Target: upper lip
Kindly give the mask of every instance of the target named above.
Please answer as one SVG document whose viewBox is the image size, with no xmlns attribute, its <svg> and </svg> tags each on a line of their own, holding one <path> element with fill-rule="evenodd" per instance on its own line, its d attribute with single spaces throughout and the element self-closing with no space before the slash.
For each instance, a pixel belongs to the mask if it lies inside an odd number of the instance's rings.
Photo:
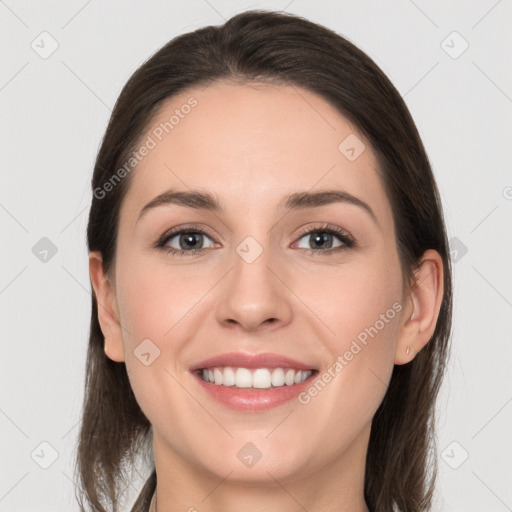
<svg viewBox="0 0 512 512">
<path fill-rule="evenodd" d="M 190 369 L 192 371 L 208 368 L 228 366 L 233 367 L 238 367 L 251 369 L 264 368 L 291 368 L 299 370 L 311 370 L 315 369 L 313 365 L 304 363 L 285 356 L 271 353 L 251 354 L 238 352 L 236 353 L 227 353 L 208 358 L 193 365 Z"/>
</svg>

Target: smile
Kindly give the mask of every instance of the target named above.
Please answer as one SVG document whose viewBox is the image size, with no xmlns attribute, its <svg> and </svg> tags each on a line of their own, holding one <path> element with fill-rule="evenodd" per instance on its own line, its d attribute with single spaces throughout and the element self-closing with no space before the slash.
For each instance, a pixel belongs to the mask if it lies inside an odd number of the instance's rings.
<svg viewBox="0 0 512 512">
<path fill-rule="evenodd" d="M 295 400 L 299 394 L 304 391 L 319 372 L 317 363 L 312 357 L 303 360 L 293 359 L 284 355 L 268 353 L 252 354 L 240 351 L 217 355 L 198 362 L 192 365 L 189 370 L 202 393 L 210 400 L 219 405 L 236 411 L 253 413 L 270 409 L 278 406 L 287 404 L 292 406 L 299 403 Z"/>
<path fill-rule="evenodd" d="M 291 386 L 305 382 L 312 374 L 314 370 L 301 370 L 290 368 L 265 368 L 251 369 L 240 367 L 236 368 L 232 367 L 215 367 L 211 368 L 205 368 L 199 371 L 202 380 L 220 386 L 235 387 L 241 389 L 267 389 L 276 387 Z"/>
</svg>

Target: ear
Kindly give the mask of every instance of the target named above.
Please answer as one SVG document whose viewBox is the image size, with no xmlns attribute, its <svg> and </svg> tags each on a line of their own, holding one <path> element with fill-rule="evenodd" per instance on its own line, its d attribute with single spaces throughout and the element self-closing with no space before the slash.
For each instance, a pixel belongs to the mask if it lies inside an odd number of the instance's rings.
<svg viewBox="0 0 512 512">
<path fill-rule="evenodd" d="M 444 292 L 444 277 L 443 260 L 437 251 L 430 249 L 423 254 L 419 267 L 415 273 L 415 279 L 403 315 L 404 320 L 399 332 L 395 355 L 395 364 L 405 364 L 411 361 L 416 355 L 430 340 L 435 330 Z"/>
<path fill-rule="evenodd" d="M 107 356 L 114 361 L 121 362 L 125 360 L 124 349 L 122 338 L 122 330 L 120 324 L 114 285 L 112 283 L 110 277 L 106 276 L 104 271 L 101 252 L 96 251 L 89 252 L 89 269 L 91 282 L 98 306 L 98 318 L 101 330 L 105 340 L 105 345 L 104 349 Z"/>
</svg>

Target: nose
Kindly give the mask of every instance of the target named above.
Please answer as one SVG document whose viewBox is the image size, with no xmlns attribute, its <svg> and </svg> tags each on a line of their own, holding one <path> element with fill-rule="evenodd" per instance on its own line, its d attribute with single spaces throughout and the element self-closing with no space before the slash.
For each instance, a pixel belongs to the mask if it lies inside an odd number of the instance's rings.
<svg viewBox="0 0 512 512">
<path fill-rule="evenodd" d="M 255 331 L 263 328 L 278 329 L 290 323 L 292 316 L 291 298 L 293 294 L 286 285 L 286 276 L 275 258 L 270 258 L 270 250 L 264 250 L 255 261 L 249 262 L 245 260 L 237 254 L 234 255 L 233 267 L 224 281 L 216 313 L 217 319 L 224 327 L 237 328 L 247 331 Z"/>
</svg>

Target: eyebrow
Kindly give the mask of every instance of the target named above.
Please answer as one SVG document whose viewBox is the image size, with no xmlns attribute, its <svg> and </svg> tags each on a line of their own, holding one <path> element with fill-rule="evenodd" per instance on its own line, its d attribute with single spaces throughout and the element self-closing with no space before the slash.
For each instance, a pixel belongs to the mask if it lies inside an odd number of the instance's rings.
<svg viewBox="0 0 512 512">
<path fill-rule="evenodd" d="M 344 191 L 338 190 L 325 190 L 316 192 L 299 192 L 290 194 L 280 203 L 283 208 L 287 210 L 299 210 L 336 203 L 347 203 L 360 207 L 368 214 L 377 225 L 378 223 L 375 213 L 369 205 L 355 196 Z M 171 204 L 218 213 L 222 212 L 223 208 L 215 195 L 207 192 L 197 190 L 187 191 L 179 191 L 171 189 L 157 196 L 144 206 L 141 210 L 137 221 L 141 219 L 148 211 L 157 207 Z"/>
</svg>

